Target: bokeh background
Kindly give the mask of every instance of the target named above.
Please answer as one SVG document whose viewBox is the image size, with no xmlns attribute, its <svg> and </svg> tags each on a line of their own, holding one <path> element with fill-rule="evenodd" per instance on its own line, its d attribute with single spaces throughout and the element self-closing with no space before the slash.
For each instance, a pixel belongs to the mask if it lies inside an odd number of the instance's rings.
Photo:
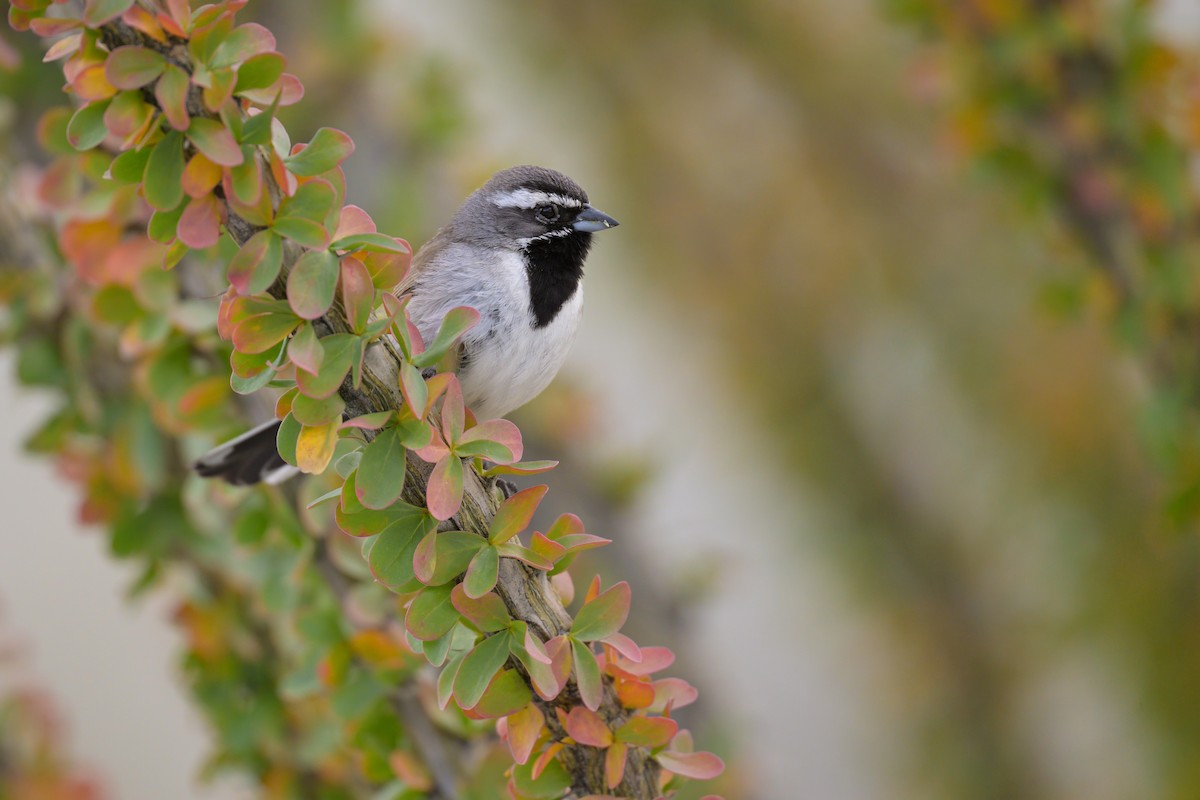
<svg viewBox="0 0 1200 800">
<path fill-rule="evenodd" d="M 1142 100 L 1143 59 L 1170 54 L 1155 78 L 1190 98 L 1200 36 L 1200 7 L 1192 3 L 652 0 L 614 4 L 534 4 L 472 0 L 255 0 L 243 15 L 269 26 L 309 94 L 281 116 L 298 141 L 323 124 L 346 129 L 359 148 L 347 165 L 349 200 L 369 209 L 381 228 L 421 243 L 493 169 L 536 162 L 569 172 L 622 227 L 598 239 L 588 266 L 586 322 L 567 368 L 550 392 L 516 415 L 535 457 L 564 459 L 549 479 L 553 509 L 579 511 L 591 530 L 617 542 L 586 565 L 634 584 L 633 636 L 673 647 L 702 700 L 685 715 L 700 742 L 728 759 L 722 792 L 731 798 L 1200 798 L 1200 554 L 1187 488 L 1195 461 L 1174 452 L 1188 424 L 1189 328 L 1169 337 L 1155 323 L 1155 277 L 1166 271 L 1149 247 L 1154 190 L 1187 196 L 1158 216 L 1187 216 L 1167 261 L 1192 306 L 1197 262 L 1188 160 L 1162 156 L 1163 188 L 1121 178 L 1141 162 L 1144 122 L 1175 108 Z M 244 797 L 236 781 L 196 787 L 207 731 L 174 687 L 174 639 L 164 598 L 121 603 L 133 575 L 105 560 L 103 543 L 74 525 L 73 492 L 18 445 L 47 406 L 15 383 L 9 358 L 0 385 L 0 472 L 6 510 L 0 529 L 0 627 L 18 652 L 3 669 L 8 685 L 35 683 L 57 698 L 68 750 L 117 797 Z M 27 63 L 1 80 L 8 161 L 38 157 L 30 135 L 40 105 L 53 101 L 57 80 Z M 1084 63 L 1081 84 L 1066 67 L 1091 52 L 1108 60 Z"/>
</svg>

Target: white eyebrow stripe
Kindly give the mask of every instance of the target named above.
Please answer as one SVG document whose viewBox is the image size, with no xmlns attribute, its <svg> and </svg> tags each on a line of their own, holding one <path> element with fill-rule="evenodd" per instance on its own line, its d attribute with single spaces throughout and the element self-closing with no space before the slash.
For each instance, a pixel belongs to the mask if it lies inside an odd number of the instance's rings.
<svg viewBox="0 0 1200 800">
<path fill-rule="evenodd" d="M 495 194 L 492 198 L 493 203 L 498 207 L 512 207 L 530 209 L 542 205 L 551 203 L 572 208 L 582 208 L 583 203 L 575 198 L 555 193 L 536 191 L 524 188 L 520 188 L 504 194 Z"/>
</svg>

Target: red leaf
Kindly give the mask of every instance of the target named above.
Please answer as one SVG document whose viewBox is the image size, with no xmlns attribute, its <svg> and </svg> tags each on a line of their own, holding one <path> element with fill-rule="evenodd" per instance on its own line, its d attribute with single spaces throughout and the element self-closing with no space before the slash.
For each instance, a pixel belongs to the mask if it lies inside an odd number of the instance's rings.
<svg viewBox="0 0 1200 800">
<path fill-rule="evenodd" d="M 332 237 L 335 241 L 344 237 L 361 233 L 376 233 L 376 225 L 368 214 L 361 208 L 353 204 L 344 206 L 341 210 L 337 227 Z"/>
<path fill-rule="evenodd" d="M 578 743 L 595 747 L 608 747 L 613 741 L 613 733 L 598 714 L 584 707 L 577 706 L 572 708 L 566 718 L 565 725 L 568 734 Z"/>
<path fill-rule="evenodd" d="M 642 658 L 640 662 L 635 662 L 625 659 L 618 659 L 617 665 L 629 673 L 636 675 L 648 675 L 667 669 L 675 660 L 675 655 L 669 648 L 658 646 L 641 648 L 641 654 Z"/>
<path fill-rule="evenodd" d="M 655 758 L 663 767 L 676 774 L 699 780 L 710 780 L 720 775 L 724 770 L 725 766 L 723 761 L 714 754 L 706 752 L 692 753 L 680 753 L 668 751 L 656 754 Z"/>
<path fill-rule="evenodd" d="M 600 639 L 604 644 L 610 646 L 628 660 L 636 662 L 640 661 L 642 657 L 640 647 L 629 637 L 620 633 L 614 633 Z"/>
</svg>

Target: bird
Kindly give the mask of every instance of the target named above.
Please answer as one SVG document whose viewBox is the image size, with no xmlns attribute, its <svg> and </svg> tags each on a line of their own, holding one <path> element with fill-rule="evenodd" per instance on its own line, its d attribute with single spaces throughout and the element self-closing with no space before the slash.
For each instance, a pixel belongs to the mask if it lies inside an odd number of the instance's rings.
<svg viewBox="0 0 1200 800">
<path fill-rule="evenodd" d="M 408 298 L 407 313 L 425 341 L 431 341 L 446 314 L 455 307 L 468 306 L 479 312 L 479 322 L 460 339 L 455 369 L 466 404 L 480 420 L 505 416 L 534 398 L 548 386 L 561 367 L 576 336 L 582 314 L 584 265 L 595 233 L 618 227 L 617 220 L 591 205 L 587 194 L 572 178 L 550 168 L 524 165 L 501 170 L 465 199 L 448 223 L 417 251 L 407 274 L 393 293 Z M 297 472 L 278 455 L 276 440 L 281 421 L 271 420 L 221 445 L 194 462 L 194 469 L 200 476 L 221 478 L 232 484 L 279 483 Z"/>
</svg>

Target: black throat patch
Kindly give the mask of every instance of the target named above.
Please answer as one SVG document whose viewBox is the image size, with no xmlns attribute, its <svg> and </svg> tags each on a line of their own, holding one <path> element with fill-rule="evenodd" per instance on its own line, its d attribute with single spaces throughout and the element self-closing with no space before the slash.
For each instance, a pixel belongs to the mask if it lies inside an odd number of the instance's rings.
<svg viewBox="0 0 1200 800">
<path fill-rule="evenodd" d="M 530 290 L 530 299 L 535 328 L 541 328 L 553 321 L 563 306 L 576 292 L 583 274 L 583 264 L 591 244 L 592 233 L 572 231 L 569 235 L 531 240 L 525 249 Z"/>
</svg>

